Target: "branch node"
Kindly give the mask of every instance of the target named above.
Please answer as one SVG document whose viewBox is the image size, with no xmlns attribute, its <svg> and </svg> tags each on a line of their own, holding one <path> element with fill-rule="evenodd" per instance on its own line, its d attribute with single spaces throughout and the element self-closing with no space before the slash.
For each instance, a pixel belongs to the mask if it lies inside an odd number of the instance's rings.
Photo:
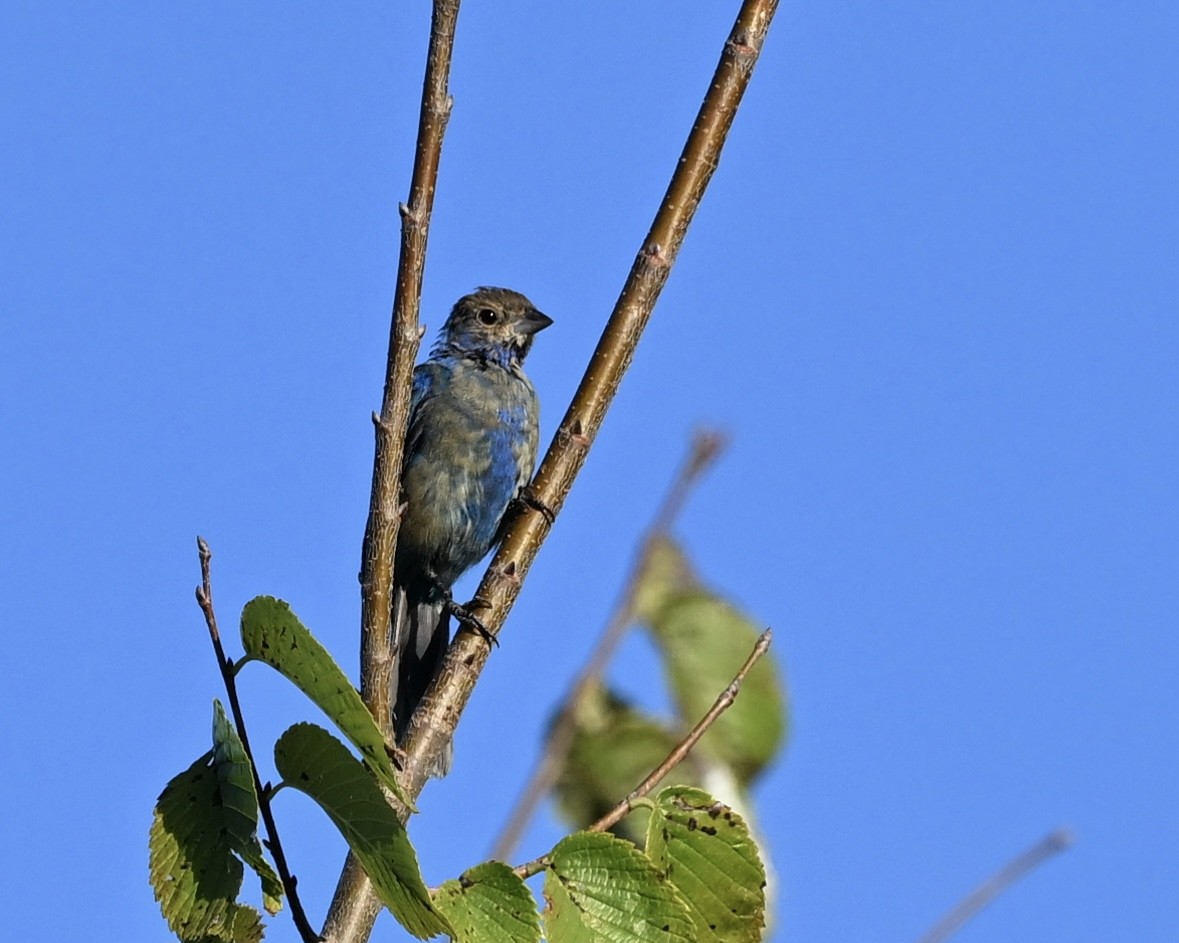
<svg viewBox="0 0 1179 943">
<path fill-rule="evenodd" d="M 576 418 L 566 426 L 560 427 L 557 434 L 558 439 L 562 447 L 575 447 L 582 450 L 588 450 L 591 443 L 589 438 L 585 433 L 583 424 L 580 418 Z"/>
<path fill-rule="evenodd" d="M 520 585 L 522 581 L 519 575 L 519 569 L 516 561 L 514 559 L 508 561 L 503 567 L 499 568 L 497 572 L 499 577 L 505 581 L 516 586 Z"/>
<path fill-rule="evenodd" d="M 757 49 L 750 42 L 748 33 L 745 31 L 740 31 L 733 36 L 726 44 L 726 50 L 730 52 L 735 58 L 748 58 L 757 54 Z"/>
<path fill-rule="evenodd" d="M 652 242 L 643 249 L 642 256 L 647 265 L 653 268 L 666 269 L 670 267 L 670 259 L 664 247 L 659 242 Z"/>
</svg>

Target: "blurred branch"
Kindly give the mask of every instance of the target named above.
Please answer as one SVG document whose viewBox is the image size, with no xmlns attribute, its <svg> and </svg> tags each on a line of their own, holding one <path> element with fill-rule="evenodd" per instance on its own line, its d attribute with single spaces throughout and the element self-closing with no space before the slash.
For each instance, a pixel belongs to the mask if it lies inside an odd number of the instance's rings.
<svg viewBox="0 0 1179 943">
<path fill-rule="evenodd" d="M 213 606 L 211 579 L 211 551 L 206 541 L 198 536 L 197 541 L 202 580 L 196 591 L 196 598 L 204 616 L 227 695 L 239 739 L 248 758 L 261 815 L 267 835 L 266 846 L 270 851 L 289 903 L 292 918 L 304 943 L 315 943 L 319 938 L 307 918 L 297 892 L 297 880 L 290 872 L 270 806 L 270 791 L 263 788 L 250 745 L 237 692 L 234 664 L 225 654 Z"/>
<path fill-rule="evenodd" d="M 1058 828 L 1018 855 L 959 902 L 921 939 L 919 943 L 943 943 L 975 915 L 1029 872 L 1073 843 L 1074 837 L 1069 829 Z"/>
<path fill-rule="evenodd" d="M 519 593 L 523 581 L 586 458 L 647 323 L 705 189 L 717 165 L 721 149 L 756 62 L 778 0 L 745 0 L 725 45 L 712 80 L 657 214 L 638 254 L 580 384 L 532 484 L 532 494 L 552 515 L 529 509 L 516 512 L 476 594 L 490 605 L 479 614 L 488 630 L 497 634 Z M 431 758 L 447 745 L 490 651 L 486 641 L 471 632 L 460 632 L 449 650 L 440 675 L 417 710 L 407 745 L 403 785 L 416 798 L 427 778 Z"/>
<path fill-rule="evenodd" d="M 692 488 L 727 445 L 725 437 L 717 432 L 697 431 L 692 438 L 690 450 L 641 542 L 625 581 L 622 593 L 596 646 L 559 706 L 554 724 L 545 744 L 544 752 L 491 852 L 491 857 L 502 861 L 511 856 L 527 823 L 559 777 L 574 738 L 576 709 L 591 688 L 601 677 L 614 652 L 636 617 L 636 603 L 641 582 L 658 541 L 668 535 Z"/>
<path fill-rule="evenodd" d="M 392 673 L 395 669 L 390 632 L 392 568 L 400 519 L 400 473 L 411 395 L 412 375 L 420 341 L 419 311 L 427 241 L 443 138 L 453 102 L 447 86 L 460 0 L 434 0 L 409 201 L 400 205 L 401 239 L 382 405 L 379 415 L 374 415 L 375 451 L 372 490 L 362 552 L 360 688 L 363 699 L 389 743 L 394 742 L 390 696 Z M 337 943 L 355 943 L 367 939 L 381 906 L 358 862 L 349 854 L 324 925 L 324 937 Z"/>
<path fill-rule="evenodd" d="M 656 768 L 630 793 L 605 815 L 588 827 L 587 831 L 600 832 L 610 829 L 629 813 L 637 801 L 645 797 L 683 760 L 715 722 L 734 702 L 747 675 L 756 663 L 767 651 L 772 641 L 772 630 L 767 628 L 759 637 L 750 653 L 730 683 L 719 695 L 707 712 Z M 526 878 L 538 873 L 546 866 L 549 857 L 544 856 L 513 869 L 520 877 Z"/>
</svg>

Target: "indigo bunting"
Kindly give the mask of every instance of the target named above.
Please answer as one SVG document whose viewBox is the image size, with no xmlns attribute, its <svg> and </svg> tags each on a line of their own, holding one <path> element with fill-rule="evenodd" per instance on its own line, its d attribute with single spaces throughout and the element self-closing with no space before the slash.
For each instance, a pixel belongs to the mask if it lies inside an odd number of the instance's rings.
<svg viewBox="0 0 1179 943">
<path fill-rule="evenodd" d="M 437 672 L 449 642 L 449 615 L 463 613 L 450 597 L 453 583 L 497 544 L 504 514 L 533 475 L 538 446 L 538 398 L 521 367 L 536 334 L 553 322 L 520 293 L 502 288 L 482 287 L 456 302 L 427 361 L 415 367 L 401 479 L 403 511 L 394 565 L 392 609 L 392 636 L 396 662 L 392 699 L 397 740 L 403 739 L 414 711 Z M 443 757 L 434 775 L 446 775 L 450 755 Z"/>
</svg>

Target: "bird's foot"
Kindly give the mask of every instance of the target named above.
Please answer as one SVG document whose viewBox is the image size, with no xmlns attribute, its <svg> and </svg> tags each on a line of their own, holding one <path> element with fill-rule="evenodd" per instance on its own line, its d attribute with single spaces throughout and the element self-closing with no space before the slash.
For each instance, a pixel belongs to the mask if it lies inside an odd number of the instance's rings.
<svg viewBox="0 0 1179 943">
<path fill-rule="evenodd" d="M 526 485 L 520 491 L 516 499 L 518 504 L 536 511 L 542 515 L 550 526 L 554 523 L 555 513 L 550 507 L 538 498 L 530 485 Z"/>
<path fill-rule="evenodd" d="M 499 643 L 496 637 L 471 610 L 477 608 L 490 608 L 490 602 L 477 596 L 465 604 L 460 604 L 449 598 L 445 605 L 446 612 L 451 615 L 464 627 L 478 634 L 488 643 L 489 647 L 498 647 Z"/>
</svg>

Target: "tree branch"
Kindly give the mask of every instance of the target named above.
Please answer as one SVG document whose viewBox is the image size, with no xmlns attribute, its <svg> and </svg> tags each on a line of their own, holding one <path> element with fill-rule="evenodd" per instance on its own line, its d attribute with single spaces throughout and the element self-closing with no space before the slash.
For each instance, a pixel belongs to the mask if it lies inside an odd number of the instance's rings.
<svg viewBox="0 0 1179 943">
<path fill-rule="evenodd" d="M 719 154 L 761 49 L 778 0 L 745 0 L 724 48 L 711 83 L 661 205 L 640 250 L 579 387 L 531 486 L 534 497 L 555 514 L 560 510 L 626 370 L 705 189 L 717 165 Z M 417 796 L 427 780 L 432 758 L 446 748 L 488 655 L 488 643 L 470 632 L 460 632 L 449 650 L 440 675 L 417 710 L 407 745 L 403 783 L 411 796 Z M 551 527 L 550 517 L 533 510 L 517 511 L 476 593 L 490 605 L 479 613 L 487 629 L 497 634 L 520 591 L 521 584 Z"/>
<path fill-rule="evenodd" d="M 578 390 L 533 483 L 534 496 L 555 514 L 563 503 L 632 356 L 709 179 L 763 43 L 778 0 L 745 0 L 666 194 Z M 391 573 L 398 523 L 398 483 L 413 364 L 419 340 L 417 317 L 426 234 L 442 137 L 450 107 L 447 83 L 459 0 L 435 0 L 410 203 L 402 212 L 402 244 L 384 400 L 377 426 L 376 460 L 362 571 L 362 696 L 386 731 L 391 711 L 387 696 L 393 663 L 389 625 Z M 431 691 L 415 713 L 401 782 L 414 799 L 427 781 L 432 758 L 446 748 L 488 654 L 484 640 L 460 632 Z M 481 616 L 491 632 L 499 631 L 551 523 L 541 513 L 518 513 L 481 583 L 478 595 L 492 604 Z M 368 938 L 380 906 L 363 871 L 350 855 L 325 922 L 324 937 L 332 943 L 358 943 Z"/>
<path fill-rule="evenodd" d="M 453 102 L 447 87 L 460 0 L 435 0 L 423 87 L 416 149 L 408 203 L 400 205 L 401 241 L 381 412 L 374 416 L 375 450 L 372 490 L 362 553 L 360 687 L 363 699 L 389 743 L 394 741 L 390 692 L 395 660 L 392 649 L 390 604 L 393 562 L 400 520 L 400 471 L 411 396 L 412 374 L 420 341 L 419 310 L 428 234 L 443 138 Z M 355 943 L 367 939 L 381 906 L 358 862 L 349 854 L 324 924 L 324 938 L 338 943 Z"/>
<path fill-rule="evenodd" d="M 748 673 L 768 649 L 772 641 L 772 630 L 767 628 L 758 638 L 751 652 L 730 683 L 718 696 L 707 712 L 656 768 L 633 790 L 610 811 L 588 827 L 587 831 L 600 832 L 610 829 L 629 813 L 636 801 L 648 795 L 688 754 L 700 739 L 724 712 L 733 704 Z M 548 859 L 546 855 L 513 869 L 522 879 L 536 874 L 547 865 Z"/>
<path fill-rule="evenodd" d="M 1067 828 L 1058 828 L 1015 857 L 958 903 L 921 939 L 919 943 L 942 943 L 991 902 L 1028 873 L 1059 852 L 1069 847 L 1075 841 L 1072 834 Z"/>
<path fill-rule="evenodd" d="M 288 899 L 292 918 L 304 943 L 315 943 L 320 939 L 308 921 L 297 892 L 297 880 L 288 867 L 270 805 L 270 794 L 262 785 L 250 746 L 237 691 L 233 662 L 225 655 L 213 606 L 211 580 L 211 551 L 206 541 L 198 536 L 197 541 L 202 580 L 196 591 L 196 598 L 204 616 L 228 698 L 237 733 L 249 761 L 260 811 L 267 834 L 266 845 L 274 858 L 275 866 Z"/>
<path fill-rule="evenodd" d="M 634 622 L 638 591 L 653 552 L 659 541 L 667 536 L 694 484 L 724 449 L 726 441 L 720 433 L 699 431 L 693 437 L 689 451 L 644 537 L 633 561 L 621 595 L 595 648 L 588 658 L 581 672 L 571 685 L 557 712 L 557 718 L 547 739 L 543 753 L 491 853 L 492 858 L 503 861 L 510 857 L 521 837 L 524 828 L 559 777 L 574 738 L 576 708 L 603 673 L 619 643 Z"/>
</svg>

